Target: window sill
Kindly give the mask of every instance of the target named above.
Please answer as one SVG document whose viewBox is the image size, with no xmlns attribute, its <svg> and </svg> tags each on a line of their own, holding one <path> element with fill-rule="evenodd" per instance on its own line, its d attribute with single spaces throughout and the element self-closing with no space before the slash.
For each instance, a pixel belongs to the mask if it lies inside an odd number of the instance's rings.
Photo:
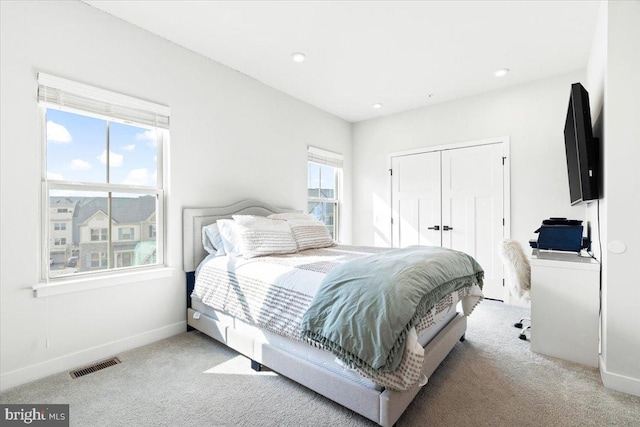
<svg viewBox="0 0 640 427">
<path fill-rule="evenodd" d="M 39 283 L 33 287 L 34 297 L 38 298 L 43 297 L 84 291 L 133 283 L 170 277 L 174 274 L 175 268 L 165 267 L 154 268 L 138 270 L 134 272 L 130 272 L 114 273 L 106 275 L 86 276 L 79 278 L 57 280 L 46 283 Z"/>
</svg>

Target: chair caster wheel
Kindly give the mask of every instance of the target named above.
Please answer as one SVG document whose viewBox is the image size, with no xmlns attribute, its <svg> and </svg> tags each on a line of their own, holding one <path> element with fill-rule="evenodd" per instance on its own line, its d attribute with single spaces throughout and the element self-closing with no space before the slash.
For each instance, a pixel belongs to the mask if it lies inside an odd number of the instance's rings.
<svg viewBox="0 0 640 427">
<path fill-rule="evenodd" d="M 523 334 L 520 334 L 519 337 L 521 340 L 525 340 L 526 342 L 527 338 L 526 336 L 523 332 Z"/>
<path fill-rule="evenodd" d="M 515 322 L 513 326 L 517 328 L 522 329 L 523 327 L 523 323 L 521 322 L 517 322 L 516 324 Z"/>
</svg>

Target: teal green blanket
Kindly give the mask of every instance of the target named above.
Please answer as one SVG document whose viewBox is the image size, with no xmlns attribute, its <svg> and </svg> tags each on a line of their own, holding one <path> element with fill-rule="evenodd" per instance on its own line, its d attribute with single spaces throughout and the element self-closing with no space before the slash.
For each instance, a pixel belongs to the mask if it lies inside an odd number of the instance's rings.
<svg viewBox="0 0 640 427">
<path fill-rule="evenodd" d="M 463 287 L 477 284 L 482 288 L 483 270 L 475 259 L 465 253 L 438 247 L 415 246 L 367 256 L 341 264 L 330 271 L 323 281 L 317 294 L 303 317 L 301 326 L 302 336 L 315 345 L 330 350 L 349 366 L 361 368 L 372 374 L 395 371 L 401 360 L 407 333 L 442 297 Z"/>
</svg>

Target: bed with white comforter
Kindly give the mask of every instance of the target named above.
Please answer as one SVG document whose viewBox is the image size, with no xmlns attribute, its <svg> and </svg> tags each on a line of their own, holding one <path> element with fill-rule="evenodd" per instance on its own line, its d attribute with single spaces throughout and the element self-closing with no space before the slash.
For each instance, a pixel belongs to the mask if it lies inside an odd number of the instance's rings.
<svg viewBox="0 0 640 427">
<path fill-rule="evenodd" d="M 301 325 L 309 323 L 305 316 L 325 292 L 327 274 L 334 269 L 382 256 L 389 249 L 338 245 L 278 254 L 262 255 L 259 245 L 251 249 L 257 253 L 246 258 L 236 254 L 210 255 L 198 264 L 203 252 L 198 242 L 204 226 L 237 213 L 263 216 L 286 211 L 255 201 L 246 201 L 226 208 L 185 209 L 185 269 L 188 273 L 198 263 L 195 275 L 189 275 L 193 288 L 189 290 L 188 324 L 202 331 L 248 356 L 382 425 L 393 425 L 419 390 L 427 383 L 428 377 L 459 339 L 463 339 L 466 326 L 465 317 L 481 299 L 481 272 L 461 281 L 428 306 L 421 304 L 421 309 L 407 326 L 398 342 L 402 349 L 392 369 L 374 369 L 352 353 L 324 338 L 314 341 L 315 335 L 301 329 Z M 356 304 L 335 309 L 344 313 L 362 309 Z M 377 331 L 357 327 L 367 334 L 377 335 Z M 463 313 L 455 314 L 457 305 Z"/>
</svg>

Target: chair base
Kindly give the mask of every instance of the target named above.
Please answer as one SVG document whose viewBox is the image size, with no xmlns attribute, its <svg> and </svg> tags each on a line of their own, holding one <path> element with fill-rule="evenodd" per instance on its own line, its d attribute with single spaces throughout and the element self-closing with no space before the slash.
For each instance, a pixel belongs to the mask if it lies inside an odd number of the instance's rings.
<svg viewBox="0 0 640 427">
<path fill-rule="evenodd" d="M 520 339 L 525 341 L 529 339 L 528 336 L 531 332 L 531 327 L 530 325 L 525 327 L 525 322 L 529 322 L 530 324 L 530 319 L 528 318 L 523 318 L 518 322 L 514 323 L 514 327 L 518 328 L 523 330 L 519 336 Z"/>
</svg>

